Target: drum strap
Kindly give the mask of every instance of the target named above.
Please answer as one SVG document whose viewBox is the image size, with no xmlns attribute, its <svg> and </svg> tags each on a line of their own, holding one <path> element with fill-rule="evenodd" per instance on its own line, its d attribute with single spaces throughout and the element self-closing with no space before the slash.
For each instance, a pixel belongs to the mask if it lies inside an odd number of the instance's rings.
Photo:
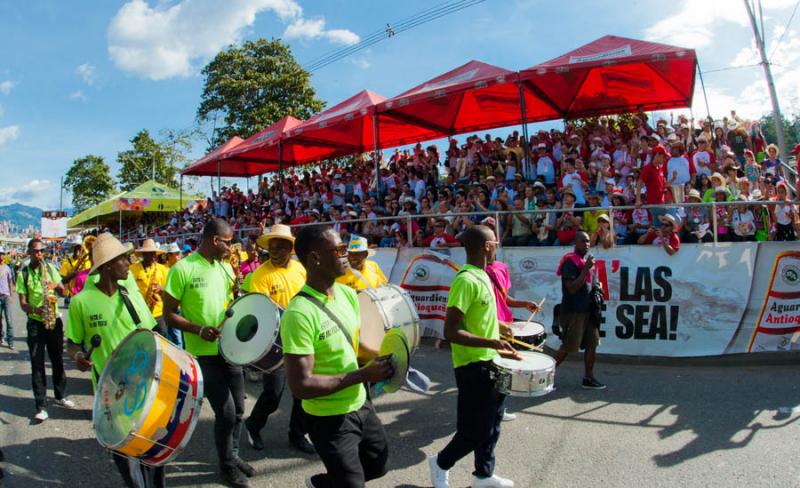
<svg viewBox="0 0 800 488">
<path fill-rule="evenodd" d="M 353 342 L 352 336 L 337 317 L 328 309 L 325 306 L 319 299 L 303 291 L 299 291 L 296 296 L 305 298 L 320 309 L 338 326 L 345 337 L 354 349 L 356 353 L 358 352 Z"/>
<path fill-rule="evenodd" d="M 128 291 L 124 286 L 118 285 L 118 289 L 127 310 L 134 322 L 137 328 L 138 328 L 141 323 L 140 317 L 134 308 L 130 299 Z"/>
</svg>

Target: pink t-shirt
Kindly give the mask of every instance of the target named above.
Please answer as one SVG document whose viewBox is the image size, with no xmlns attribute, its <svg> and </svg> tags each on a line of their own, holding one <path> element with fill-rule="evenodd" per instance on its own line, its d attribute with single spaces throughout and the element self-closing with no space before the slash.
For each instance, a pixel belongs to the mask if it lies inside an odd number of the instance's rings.
<svg viewBox="0 0 800 488">
<path fill-rule="evenodd" d="M 497 306 L 497 315 L 499 321 L 508 323 L 513 322 L 513 315 L 506 301 L 508 295 L 508 291 L 511 287 L 511 282 L 509 272 L 507 266 L 501 261 L 495 260 L 492 264 L 488 265 L 485 269 L 491 280 L 494 288 Z"/>
<path fill-rule="evenodd" d="M 89 269 L 85 269 L 78 274 L 74 279 L 73 284 L 71 291 L 72 296 L 79 294 L 83 289 L 87 280 L 90 271 Z"/>
</svg>

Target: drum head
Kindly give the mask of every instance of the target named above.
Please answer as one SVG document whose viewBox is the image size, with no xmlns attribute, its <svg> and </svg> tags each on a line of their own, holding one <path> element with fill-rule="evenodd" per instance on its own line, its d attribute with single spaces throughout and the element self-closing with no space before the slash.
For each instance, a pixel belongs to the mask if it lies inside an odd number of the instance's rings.
<svg viewBox="0 0 800 488">
<path fill-rule="evenodd" d="M 408 341 L 405 333 L 401 330 L 396 328 L 388 330 L 380 346 L 380 355 L 382 356 L 391 354 L 395 370 L 393 375 L 389 378 L 387 383 L 383 388 L 383 392 L 392 393 L 400 389 L 405 382 L 409 368 L 410 356 Z"/>
<path fill-rule="evenodd" d="M 386 319 L 380 306 L 380 296 L 376 295 L 376 290 L 368 289 L 360 291 L 357 296 L 359 303 L 361 318 L 361 325 L 359 333 L 359 347 L 371 351 L 378 351 L 385 335 L 386 323 Z"/>
<path fill-rule="evenodd" d="M 512 323 L 512 328 L 514 336 L 535 336 L 540 335 L 545 333 L 545 328 L 543 324 L 536 322 L 527 322 L 521 321 Z"/>
<path fill-rule="evenodd" d="M 534 371 L 545 370 L 555 366 L 555 360 L 546 354 L 530 351 L 517 351 L 522 358 L 522 360 L 511 359 L 498 356 L 493 361 L 495 364 L 509 370 L 516 371 L 522 370 L 527 371 Z"/>
<path fill-rule="evenodd" d="M 98 382 L 93 411 L 93 420 L 95 432 L 100 443 L 107 448 L 113 449 L 120 445 L 134 432 L 138 430 L 140 422 L 145 418 L 152 402 L 151 395 L 152 380 L 161 360 L 161 352 L 151 331 L 143 329 L 137 329 L 129 334 L 117 347 L 107 362 Z"/>
<path fill-rule="evenodd" d="M 229 308 L 230 315 L 223 324 L 220 339 L 220 352 L 227 361 L 235 365 L 245 365 L 253 363 L 265 355 L 272 347 L 278 332 L 279 322 L 279 314 L 278 307 L 265 295 L 258 293 L 251 293 L 243 296 L 234 301 Z"/>
</svg>

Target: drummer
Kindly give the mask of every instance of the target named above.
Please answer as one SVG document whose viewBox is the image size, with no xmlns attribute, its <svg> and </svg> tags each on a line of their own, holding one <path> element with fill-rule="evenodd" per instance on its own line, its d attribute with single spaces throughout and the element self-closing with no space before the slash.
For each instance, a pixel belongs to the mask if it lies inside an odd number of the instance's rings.
<svg viewBox="0 0 800 488">
<path fill-rule="evenodd" d="M 291 259 L 295 240 L 288 225 L 275 224 L 263 235 L 256 239 L 256 245 L 269 252 L 269 260 L 262 264 L 254 271 L 246 276 L 243 285 L 243 290 L 249 293 L 253 292 L 267 295 L 281 310 L 285 310 L 292 298 L 302 287 L 306 279 L 306 269 L 296 260 Z M 286 376 L 283 367 L 274 372 L 262 375 L 263 389 L 248 418 L 244 423 L 251 446 L 257 450 L 263 450 L 265 446 L 260 434 L 270 415 L 276 411 L 286 386 Z M 301 400 L 294 398 L 289 427 L 289 441 L 292 446 L 304 453 L 311 454 L 315 452 L 313 446 L 306 437 L 306 431 L 303 425 Z M 255 255 L 255 250 L 247 252 L 251 256 Z"/>
<path fill-rule="evenodd" d="M 182 330 L 187 352 L 196 356 L 204 378 L 204 393 L 215 414 L 214 437 L 223 481 L 234 487 L 250 487 L 248 479 L 256 474 L 254 468 L 239 458 L 238 453 L 244 407 L 244 379 L 241 366 L 229 364 L 220 354 L 218 340 L 227 307 L 232 298 L 233 270 L 227 262 L 234 231 L 225 220 L 215 218 L 208 221 L 203 230 L 200 244 L 197 250 L 175 264 L 169 272 L 164 290 L 164 315 L 167 325 Z"/>
<path fill-rule="evenodd" d="M 348 264 L 345 274 L 335 281 L 350 287 L 357 291 L 369 288 L 375 288 L 386 285 L 388 281 L 377 263 L 366 258 L 375 256 L 375 250 L 369 249 L 367 238 L 355 235 L 351 237 L 348 247 Z"/>
<path fill-rule="evenodd" d="M 166 325 L 163 316 L 163 304 L 161 294 L 162 289 L 166 282 L 168 269 L 157 261 L 157 257 L 165 252 L 156 245 L 154 239 L 145 239 L 136 253 L 138 261 L 130 266 L 130 271 L 135 279 L 138 288 L 148 306 L 151 313 L 157 322 L 156 331 L 163 336 L 167 336 Z"/>
<path fill-rule="evenodd" d="M 138 328 L 151 329 L 157 324 L 140 293 L 136 292 L 128 294 L 130 303 L 139 319 L 138 324 L 127 309 L 123 296 L 127 291 L 117 282 L 126 278 L 129 270 L 128 249 L 109 233 L 99 235 L 92 249 L 93 265 L 89 272 L 100 276 L 96 283 L 88 282 L 81 293 L 74 297 L 68 308 L 68 324 L 66 332 L 68 354 L 75 362 L 80 371 L 92 371 L 92 383 L 95 390 L 100 373 L 114 350 L 130 332 Z M 149 467 L 137 459 L 124 456 L 112 452 L 112 457 L 126 485 L 130 487 L 165 487 L 165 467 Z M 96 335 L 102 339 L 100 345 L 92 350 L 90 358 L 83 352 L 90 350 L 91 338 Z"/>
<path fill-rule="evenodd" d="M 508 342 L 500 338 L 497 306 L 491 282 L 485 271 L 486 266 L 494 260 L 498 241 L 492 230 L 484 225 L 474 225 L 463 232 L 462 238 L 466 251 L 466 264 L 459 270 L 450 288 L 444 327 L 445 338 L 452 343 L 452 356 L 458 393 L 456 433 L 444 449 L 429 459 L 430 476 L 434 488 L 449 488 L 449 469 L 471 452 L 475 455 L 472 487 L 514 487 L 513 481 L 494 475 L 494 448 L 499 438 L 505 397 L 495 389 L 491 376 L 492 361 L 499 353 L 501 357 L 519 359 L 519 355 Z"/>
</svg>

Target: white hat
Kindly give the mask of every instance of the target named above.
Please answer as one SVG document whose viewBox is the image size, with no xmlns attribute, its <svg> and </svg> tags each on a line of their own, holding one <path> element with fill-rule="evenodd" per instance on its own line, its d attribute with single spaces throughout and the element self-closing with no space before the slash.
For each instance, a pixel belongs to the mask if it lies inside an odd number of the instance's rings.
<svg viewBox="0 0 800 488">
<path fill-rule="evenodd" d="M 140 248 L 136 252 L 137 254 L 142 253 L 146 253 L 151 252 L 159 254 L 163 254 L 165 251 L 159 248 L 153 239 L 148 238 L 144 240 Z"/>
<path fill-rule="evenodd" d="M 80 236 L 81 235 L 76 234 L 72 236 L 65 242 L 65 245 L 71 247 L 78 246 L 82 246 L 83 242 Z"/>
<path fill-rule="evenodd" d="M 169 254 L 176 253 L 180 253 L 180 249 L 177 243 L 178 242 L 172 242 L 165 247 L 165 252 Z"/>
<path fill-rule="evenodd" d="M 348 247 L 348 253 L 354 253 L 367 252 L 369 256 L 375 256 L 375 251 L 369 248 L 367 238 L 360 236 L 353 235 L 350 240 Z"/>
</svg>

